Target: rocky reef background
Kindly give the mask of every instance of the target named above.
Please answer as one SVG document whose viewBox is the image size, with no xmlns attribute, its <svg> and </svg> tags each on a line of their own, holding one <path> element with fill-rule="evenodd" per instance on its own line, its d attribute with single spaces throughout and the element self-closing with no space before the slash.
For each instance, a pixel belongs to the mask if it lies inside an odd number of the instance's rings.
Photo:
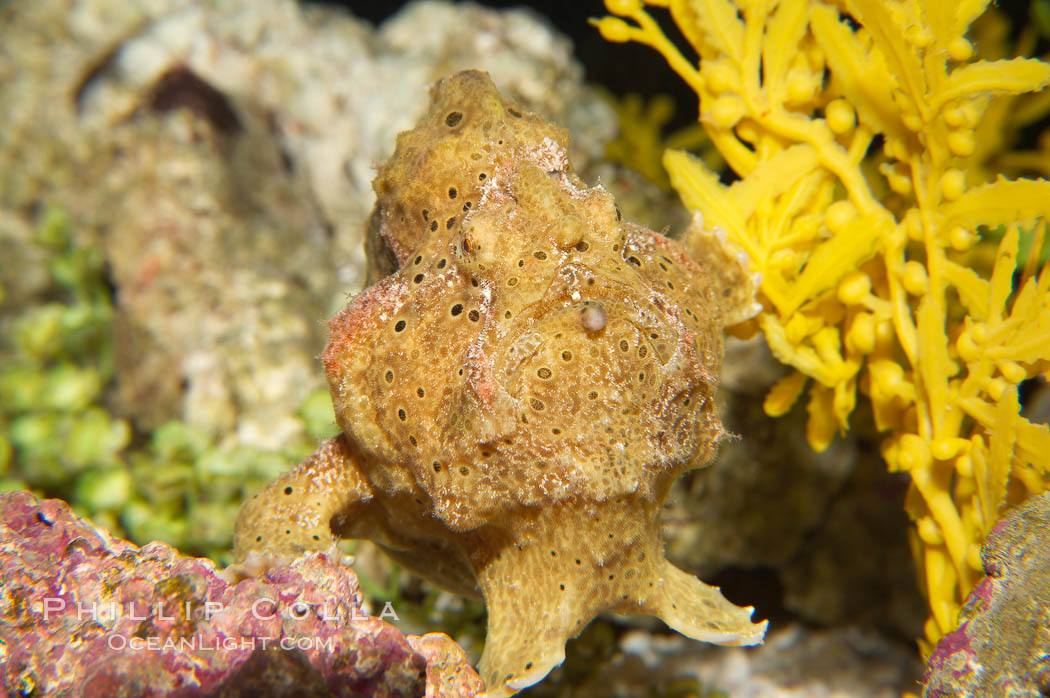
<svg viewBox="0 0 1050 698">
<path fill-rule="evenodd" d="M 0 485 L 68 500 L 79 514 L 139 545 L 157 539 L 188 553 L 225 561 L 239 501 L 304 456 L 334 427 L 318 359 L 325 341 L 324 322 L 363 282 L 362 230 L 371 208 L 373 167 L 392 153 L 395 135 L 413 124 L 426 105 L 428 83 L 466 67 L 488 70 L 503 93 L 570 129 L 575 166 L 585 180 L 612 189 L 627 218 L 677 234 L 686 215 L 675 197 L 626 168 L 605 163 L 605 147 L 620 129 L 614 105 L 584 78 L 573 44 L 535 13 L 442 2 L 411 3 L 376 28 L 339 7 L 270 0 L 207 3 L 184 0 L 14 0 L 0 7 Z M 913 644 L 924 616 L 906 540 L 902 482 L 887 474 L 862 426 L 819 457 L 804 442 L 804 410 L 775 421 L 761 413 L 762 397 L 781 372 L 760 341 L 729 342 L 723 380 L 724 420 L 742 438 L 724 447 L 716 465 L 681 479 L 664 516 L 669 557 L 771 620 L 771 636 L 764 648 L 724 650 L 685 641 L 664 628 L 600 618 L 570 647 L 566 664 L 528 695 L 610 695 L 886 696 L 915 688 L 920 666 Z M 369 548 L 358 546 L 356 572 L 365 598 L 398 603 L 406 632 L 446 631 L 476 657 L 483 638 L 480 609 L 404 575 Z"/>
</svg>

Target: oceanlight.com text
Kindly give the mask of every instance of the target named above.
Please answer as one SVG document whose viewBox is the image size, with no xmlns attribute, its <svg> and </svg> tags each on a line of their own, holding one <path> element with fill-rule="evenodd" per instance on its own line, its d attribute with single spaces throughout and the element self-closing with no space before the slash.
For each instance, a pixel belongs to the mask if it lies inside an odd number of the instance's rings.
<svg viewBox="0 0 1050 698">
<path fill-rule="evenodd" d="M 114 633 L 107 636 L 107 645 L 111 650 L 154 651 L 182 651 L 186 652 L 227 650 L 260 650 L 275 649 L 308 651 L 313 650 L 334 652 L 334 638 L 294 637 L 269 637 L 265 636 L 234 638 L 209 638 L 199 635 L 179 638 L 141 637 L 127 637 Z"/>
</svg>

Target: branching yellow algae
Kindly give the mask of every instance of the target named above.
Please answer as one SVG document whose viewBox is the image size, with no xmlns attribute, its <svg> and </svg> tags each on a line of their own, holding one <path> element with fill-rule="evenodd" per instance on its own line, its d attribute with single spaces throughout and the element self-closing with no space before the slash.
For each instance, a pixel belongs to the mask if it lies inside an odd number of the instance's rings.
<svg viewBox="0 0 1050 698">
<path fill-rule="evenodd" d="M 717 591 L 671 565 L 663 556 L 658 513 L 674 478 L 709 461 L 724 433 L 714 409 L 723 324 L 743 318 L 753 303 L 752 279 L 711 233 L 693 232 L 694 262 L 678 244 L 625 220 L 604 188 L 586 188 L 567 161 L 565 132 L 499 96 L 486 74 L 470 71 L 442 80 L 433 90 L 432 105 L 415 130 L 399 135 L 396 152 L 374 181 L 378 197 L 369 244 L 372 284 L 332 320 L 324 362 L 342 435 L 327 442 L 308 460 L 245 504 L 235 534 L 239 558 L 256 548 L 288 553 L 328 547 L 335 537 L 367 537 L 377 542 L 399 563 L 458 593 L 484 597 L 490 616 L 480 669 L 491 696 L 508 695 L 540 680 L 564 659 L 564 644 L 602 610 L 653 614 L 690 638 L 730 645 L 761 643 L 766 623 L 750 623 L 751 610 L 730 605 Z"/>
<path fill-rule="evenodd" d="M 930 643 L 955 626 L 959 605 L 980 573 L 979 547 L 1004 506 L 1046 490 L 1050 467 L 1050 430 L 1019 415 L 1017 384 L 1047 371 L 1050 346 L 1050 275 L 1038 265 L 1046 221 L 1050 219 L 1050 184 L 1045 180 L 1005 180 L 988 171 L 999 135 L 988 132 L 996 124 L 1031 123 L 1050 110 L 1046 93 L 1019 104 L 1017 94 L 1044 90 L 1050 81 L 1050 63 L 1030 58 L 975 59 L 967 28 L 986 9 L 987 0 L 655 0 L 605 0 L 611 15 L 594 22 L 606 40 L 645 43 L 660 52 L 700 98 L 700 121 L 739 180 L 728 186 L 691 153 L 668 150 L 663 162 L 684 203 L 727 231 L 730 241 L 745 249 L 761 279 L 762 314 L 735 332 L 763 331 L 775 355 L 797 371 L 772 388 L 764 407 L 772 416 L 786 412 L 808 386 L 808 441 L 819 451 L 848 426 L 858 388 L 871 399 L 877 428 L 888 433 L 881 449 L 891 469 L 910 472 L 912 487 L 906 506 L 915 523 L 918 555 L 931 610 L 925 637 Z M 700 60 L 694 65 L 661 31 L 645 6 L 665 7 Z M 972 252 L 982 230 L 1006 226 L 992 265 L 982 266 Z M 1037 230 L 1027 265 L 1017 265 L 1019 230 Z"/>
<path fill-rule="evenodd" d="M 669 148 L 686 149 L 699 152 L 706 162 L 720 166 L 720 157 L 709 141 L 705 132 L 700 124 L 691 124 L 664 136 L 663 130 L 674 114 L 674 102 L 669 95 L 657 95 L 645 103 L 640 94 L 629 94 L 617 100 L 611 94 L 606 97 L 616 110 L 619 127 L 619 135 L 607 143 L 605 155 L 608 160 L 626 165 L 634 169 L 650 181 L 666 189 L 670 189 L 670 182 L 662 164 L 663 153 Z"/>
</svg>

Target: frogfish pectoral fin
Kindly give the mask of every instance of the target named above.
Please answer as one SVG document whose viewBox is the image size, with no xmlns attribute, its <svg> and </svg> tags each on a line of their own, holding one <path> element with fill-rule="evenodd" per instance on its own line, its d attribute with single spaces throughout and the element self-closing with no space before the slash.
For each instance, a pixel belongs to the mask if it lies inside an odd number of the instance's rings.
<svg viewBox="0 0 1050 698">
<path fill-rule="evenodd" d="M 739 607 L 728 601 L 717 588 L 704 583 L 694 576 L 676 567 L 664 558 L 661 566 L 659 562 L 653 566 L 660 570 L 653 580 L 654 585 L 643 600 L 641 611 L 658 617 L 674 630 L 692 639 L 727 646 L 745 646 L 762 644 L 768 622 L 753 623 L 751 619 L 754 609 L 750 607 Z"/>
<path fill-rule="evenodd" d="M 253 549 L 296 557 L 305 551 L 326 551 L 337 541 L 330 524 L 333 516 L 366 507 L 372 498 L 371 487 L 360 471 L 358 463 L 343 434 L 322 443 L 312 456 L 265 487 L 242 505 L 234 530 L 234 560 L 242 561 Z"/>
</svg>

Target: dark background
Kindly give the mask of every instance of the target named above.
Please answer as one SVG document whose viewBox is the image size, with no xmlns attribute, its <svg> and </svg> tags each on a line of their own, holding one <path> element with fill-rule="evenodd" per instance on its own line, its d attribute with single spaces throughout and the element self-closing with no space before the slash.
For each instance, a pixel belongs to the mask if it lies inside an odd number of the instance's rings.
<svg viewBox="0 0 1050 698">
<path fill-rule="evenodd" d="M 634 91 L 648 97 L 658 94 L 670 94 L 676 106 L 673 119 L 664 127 L 665 134 L 694 123 L 698 116 L 696 96 L 653 48 L 629 42 L 621 44 L 605 41 L 587 19 L 607 16 L 604 0 L 474 0 L 476 4 L 488 7 L 524 7 L 573 41 L 573 55 L 584 67 L 586 81 L 606 88 L 618 96 Z M 1044 0 L 991 0 L 990 6 L 996 6 L 1011 19 L 1011 39 L 1016 39 L 1026 25 L 1038 16 L 1050 28 L 1050 1 Z M 343 7 L 359 18 L 377 24 L 397 13 L 409 0 L 302 0 L 307 3 Z M 648 11 L 686 58 L 695 63 L 696 57 L 688 42 L 682 37 L 666 9 L 651 6 Z M 1015 149 L 1035 149 L 1041 134 L 1050 124 L 1050 120 L 1044 119 L 1029 125 L 1016 134 L 1016 141 L 1010 145 Z M 1037 42 L 1035 55 L 1046 57 L 1050 52 L 1050 29 L 1045 27 L 1042 39 Z M 1029 12 L 1038 3 L 1043 3 L 1042 12 Z"/>
<path fill-rule="evenodd" d="M 697 117 L 697 102 L 695 96 L 655 50 L 633 43 L 616 44 L 602 40 L 596 28 L 587 23 L 589 17 L 599 18 L 607 14 L 602 0 L 475 0 L 478 5 L 497 8 L 522 7 L 530 10 L 573 41 L 575 58 L 584 66 L 586 81 L 603 86 L 619 95 L 634 92 L 649 96 L 662 93 L 672 95 L 677 105 L 675 117 L 669 126 L 673 129 L 695 121 Z M 305 0 L 309 3 L 344 7 L 356 16 L 378 25 L 407 4 L 408 0 Z M 1012 18 L 1012 33 L 1015 37 L 1029 17 L 1029 0 L 993 0 L 993 4 Z M 695 61 L 696 56 L 670 19 L 667 10 L 649 7 L 650 12 L 687 58 Z M 1050 50 L 1046 40 L 1039 42 L 1038 53 Z"/>
<path fill-rule="evenodd" d="M 601 0 L 564 0 L 557 2 L 550 0 L 479 0 L 475 4 L 496 8 L 525 7 L 573 41 L 575 58 L 584 66 L 586 82 L 602 85 L 618 95 L 634 92 L 646 95 L 669 94 L 674 97 L 678 106 L 672 127 L 683 126 L 697 119 L 697 102 L 695 96 L 654 49 L 632 43 L 617 44 L 605 41 L 587 20 L 608 15 Z M 360 18 L 377 25 L 407 4 L 407 0 L 374 1 L 362 0 L 306 0 L 311 4 L 320 4 L 343 7 Z M 667 11 L 660 8 L 650 8 L 652 16 L 659 21 L 668 35 L 691 60 L 696 56 L 670 20 Z"/>
</svg>

